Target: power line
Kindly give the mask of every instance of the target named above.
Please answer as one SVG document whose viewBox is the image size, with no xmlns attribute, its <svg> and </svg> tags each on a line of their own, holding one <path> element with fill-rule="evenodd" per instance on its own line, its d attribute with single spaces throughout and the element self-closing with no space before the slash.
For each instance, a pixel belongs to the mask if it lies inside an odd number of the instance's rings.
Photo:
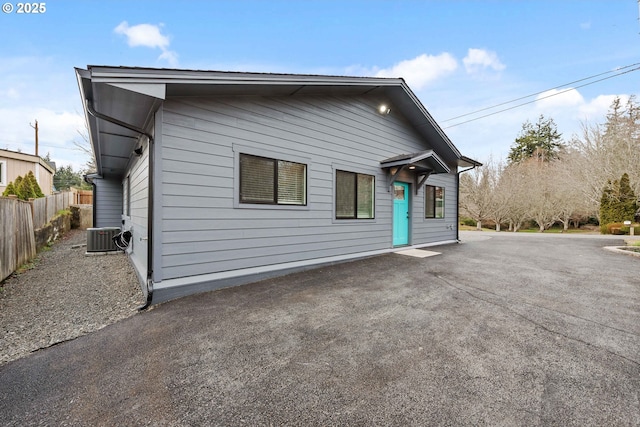
<svg viewBox="0 0 640 427">
<path fill-rule="evenodd" d="M 504 102 L 488 107 L 483 108 L 478 110 L 440 121 L 442 123 L 454 120 L 460 118 L 475 114 L 492 109 L 528 98 L 534 96 L 547 92 L 550 90 L 558 89 L 570 85 L 595 78 L 604 75 L 612 73 L 616 73 L 620 71 L 640 64 L 640 63 L 636 63 L 621 67 L 587 77 L 583 78 L 548 89 L 527 95 L 508 101 Z"/>
<path fill-rule="evenodd" d="M 509 104 L 556 89 L 572 84 L 581 82 L 586 80 L 590 80 L 607 74 L 616 73 L 616 74 L 576 86 L 529 101 L 525 102 L 487 114 L 447 126 L 442 129 L 446 129 L 461 125 L 478 120 L 520 107 L 545 99 L 560 95 L 567 92 L 596 83 L 636 71 L 640 70 L 640 66 L 629 70 L 621 72 L 620 71 L 640 64 L 640 62 L 636 62 L 635 64 L 627 65 L 603 73 L 595 74 L 591 76 L 548 89 L 508 101 L 468 113 L 440 121 L 442 123 L 479 113 Z"/>
</svg>

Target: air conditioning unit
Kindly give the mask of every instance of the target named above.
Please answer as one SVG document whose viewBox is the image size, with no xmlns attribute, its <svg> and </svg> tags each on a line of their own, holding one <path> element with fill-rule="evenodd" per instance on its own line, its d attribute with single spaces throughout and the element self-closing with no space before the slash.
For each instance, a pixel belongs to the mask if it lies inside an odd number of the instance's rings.
<svg viewBox="0 0 640 427">
<path fill-rule="evenodd" d="M 105 227 L 101 228 L 87 228 L 87 252 L 99 252 L 116 251 L 117 249 L 113 241 L 113 236 L 120 232 L 120 228 L 116 227 Z"/>
</svg>

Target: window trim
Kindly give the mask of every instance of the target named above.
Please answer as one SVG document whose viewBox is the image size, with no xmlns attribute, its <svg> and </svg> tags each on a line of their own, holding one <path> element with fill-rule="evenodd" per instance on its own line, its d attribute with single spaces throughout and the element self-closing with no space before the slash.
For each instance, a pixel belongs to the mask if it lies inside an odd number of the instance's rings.
<svg viewBox="0 0 640 427">
<path fill-rule="evenodd" d="M 338 166 L 334 166 L 333 171 L 334 193 L 333 202 L 334 206 L 333 211 L 333 222 L 355 221 L 359 222 L 368 221 L 373 222 L 376 218 L 376 175 L 368 173 L 356 172 L 352 170 L 345 169 Z M 354 185 L 355 189 L 354 194 L 355 195 L 354 202 L 354 217 L 338 217 L 337 208 L 338 191 L 337 180 L 338 172 L 348 173 L 354 175 Z M 357 218 L 358 204 L 357 189 L 358 177 L 359 175 L 373 178 L 372 187 L 372 217 L 366 218 Z"/>
<path fill-rule="evenodd" d="M 239 154 L 240 159 L 239 168 L 239 192 L 238 196 L 240 204 L 250 204 L 284 206 L 307 206 L 307 196 L 308 184 L 307 175 L 308 165 L 305 163 L 294 162 L 287 160 L 244 153 Z M 242 190 L 242 160 L 243 156 L 267 160 L 273 163 L 273 201 L 259 201 L 257 200 L 243 201 L 241 192 Z M 279 202 L 279 162 L 285 162 L 292 163 L 304 166 L 304 193 L 303 195 L 304 203 L 285 203 Z"/>
<path fill-rule="evenodd" d="M 424 200 L 425 198 L 424 207 L 425 210 L 424 214 L 424 218 L 429 220 L 434 219 L 438 220 L 445 219 L 446 214 L 445 211 L 445 203 L 446 187 L 442 186 L 430 185 L 424 185 Z M 427 209 L 427 203 L 429 200 L 427 188 L 434 188 L 433 193 L 433 216 L 429 216 L 429 213 Z M 437 216 L 437 211 L 438 211 L 436 202 L 437 200 L 436 194 L 438 189 L 442 189 L 442 216 Z"/>
<path fill-rule="evenodd" d="M 7 161 L 5 160 L 0 160 L 0 185 L 5 186 L 5 188 L 8 184 L 7 179 Z"/>
<path fill-rule="evenodd" d="M 127 200 L 123 200 L 123 215 L 126 219 L 131 217 L 131 175 L 126 175 L 123 185 L 123 199 L 125 195 Z"/>
<path fill-rule="evenodd" d="M 276 210 L 284 210 L 301 211 L 310 210 L 312 203 L 309 198 L 309 183 L 311 170 L 310 169 L 311 159 L 303 156 L 266 149 L 253 147 L 234 143 L 232 147 L 234 160 L 233 181 L 233 209 Z M 284 204 L 250 203 L 240 201 L 240 154 L 244 154 L 252 156 L 303 164 L 306 166 L 305 181 L 305 195 L 306 205 Z"/>
</svg>

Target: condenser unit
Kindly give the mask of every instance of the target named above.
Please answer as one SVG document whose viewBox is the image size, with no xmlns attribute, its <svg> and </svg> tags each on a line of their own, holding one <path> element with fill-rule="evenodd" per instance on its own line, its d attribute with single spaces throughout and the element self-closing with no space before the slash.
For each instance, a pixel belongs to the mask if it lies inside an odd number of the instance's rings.
<svg viewBox="0 0 640 427">
<path fill-rule="evenodd" d="M 99 252 L 116 251 L 117 249 L 113 241 L 113 236 L 120 232 L 120 228 L 116 227 L 105 227 L 101 228 L 91 228 L 87 229 L 87 252 Z"/>
</svg>

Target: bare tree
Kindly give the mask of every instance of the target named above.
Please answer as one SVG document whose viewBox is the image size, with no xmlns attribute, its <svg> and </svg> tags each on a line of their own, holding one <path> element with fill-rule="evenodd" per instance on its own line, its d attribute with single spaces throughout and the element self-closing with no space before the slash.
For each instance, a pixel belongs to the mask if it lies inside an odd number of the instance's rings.
<svg viewBox="0 0 640 427">
<path fill-rule="evenodd" d="M 624 173 L 628 174 L 631 181 L 634 185 L 633 190 L 638 195 L 640 191 L 640 107 L 632 95 L 624 106 L 619 98 L 614 99 L 604 124 L 583 124 L 581 136 L 573 138 L 570 144 L 573 153 L 571 169 L 578 178 L 580 185 L 579 190 L 587 202 L 589 213 L 599 218 L 599 205 L 603 190 L 607 182 L 617 179 Z"/>
<path fill-rule="evenodd" d="M 501 192 L 509 193 L 508 208 L 506 214 L 506 218 L 509 223 L 509 231 L 517 232 L 529 217 L 529 207 L 527 182 L 527 178 L 524 168 L 521 164 L 515 163 L 507 166 L 501 173 L 499 187 Z"/>
<path fill-rule="evenodd" d="M 502 223 L 508 220 L 508 215 L 511 201 L 513 197 L 513 193 L 508 188 L 504 188 L 504 184 L 502 178 L 502 174 L 505 168 L 502 162 L 494 162 L 491 156 L 487 163 L 489 171 L 489 179 L 491 188 L 489 220 L 494 221 L 496 231 L 500 231 Z"/>
<path fill-rule="evenodd" d="M 491 195 L 492 191 L 490 179 L 490 173 L 489 166 L 485 164 L 461 175 L 460 180 L 460 207 L 463 213 L 473 219 L 476 223 L 477 229 L 481 231 L 481 225 L 482 221 L 489 219 L 491 208 Z"/>
<path fill-rule="evenodd" d="M 83 131 L 77 130 L 80 140 L 76 139 L 73 140 L 73 143 L 79 151 L 82 151 L 88 158 L 85 164 L 85 173 L 92 173 L 97 170 L 96 163 L 94 155 L 89 138 L 89 131 L 85 124 L 85 128 Z"/>
</svg>

